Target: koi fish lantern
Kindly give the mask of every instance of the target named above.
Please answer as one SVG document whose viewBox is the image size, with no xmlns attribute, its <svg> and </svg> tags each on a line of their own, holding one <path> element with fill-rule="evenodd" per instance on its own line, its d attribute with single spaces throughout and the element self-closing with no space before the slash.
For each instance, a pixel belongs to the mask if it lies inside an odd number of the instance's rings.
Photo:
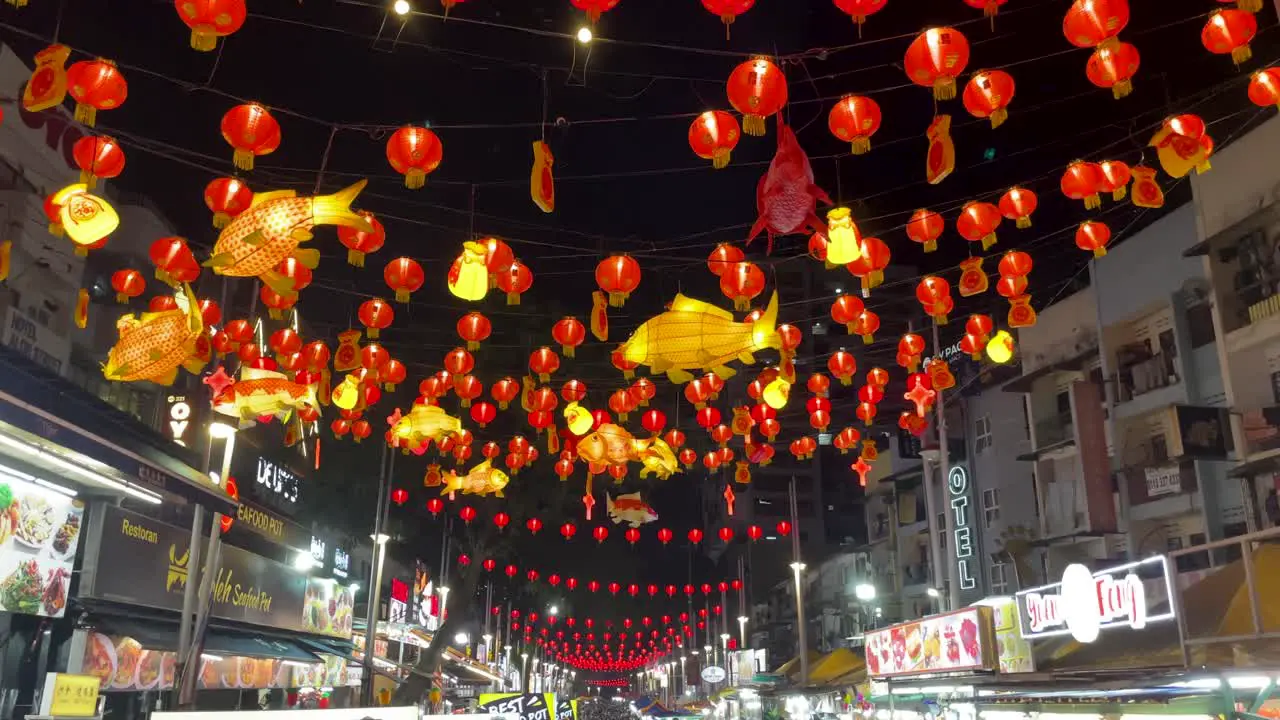
<svg viewBox="0 0 1280 720">
<path fill-rule="evenodd" d="M 118 228 L 120 220 L 115 210 L 105 199 L 88 192 L 87 186 L 83 183 L 74 183 L 63 188 L 53 195 L 52 202 L 57 208 L 57 218 L 66 235 L 76 244 L 75 255 L 85 257 L 89 250 L 99 246 L 110 234 Z"/>
<path fill-rule="evenodd" d="M 203 264 L 219 275 L 234 277 L 257 277 L 274 292 L 289 297 L 295 296 L 294 281 L 278 272 L 277 268 L 287 257 L 294 257 L 304 268 L 313 269 L 318 266 L 320 254 L 315 248 L 299 249 L 298 244 L 312 239 L 312 229 L 318 225 L 337 225 L 371 233 L 373 228 L 365 218 L 350 210 L 350 204 L 367 183 L 364 179 L 334 194 L 299 198 L 293 190 L 256 193 L 250 206 L 220 232 L 211 257 Z"/>
<path fill-rule="evenodd" d="M 776 329 L 778 299 L 775 291 L 764 312 L 757 319 L 738 322 L 728 310 L 678 294 L 672 302 L 669 310 L 644 322 L 619 349 L 625 361 L 639 365 L 647 365 L 652 373 L 665 373 L 672 382 L 683 384 L 694 379 L 689 370 L 706 369 L 721 378 L 731 377 L 737 373 L 727 365 L 736 359 L 747 364 L 755 363 L 754 353 L 769 348 L 777 349 L 782 344 Z"/>
<path fill-rule="evenodd" d="M 834 204 L 826 192 L 816 185 L 811 165 L 791 128 L 779 122 L 777 150 L 765 175 L 760 179 L 757 189 L 758 218 L 751 229 L 747 244 L 762 232 L 767 232 L 768 242 L 767 251 L 771 253 L 774 237 L 800 232 L 807 228 L 825 235 L 828 229 L 816 215 L 816 203 L 820 200 L 828 205 Z"/>
<path fill-rule="evenodd" d="M 509 484 L 510 478 L 503 470 L 492 467 L 491 459 L 487 459 L 473 467 L 465 476 L 459 476 L 452 470 L 442 478 L 440 495 L 460 493 L 484 496 L 491 495 L 500 498 L 504 497 L 503 489 Z"/>
<path fill-rule="evenodd" d="M 214 411 L 222 415 L 238 418 L 241 427 L 251 426 L 256 418 L 275 417 L 282 422 L 287 421 L 295 411 L 319 407 L 315 386 L 290 381 L 284 374 L 276 371 L 250 367 L 242 367 L 239 381 L 234 380 L 220 367 L 203 381 L 213 391 L 212 406 Z"/>
<path fill-rule="evenodd" d="M 676 455 L 663 439 L 656 437 L 636 439 L 625 428 L 609 423 L 603 423 L 594 431 L 579 440 L 576 448 L 577 456 L 588 463 L 595 473 L 608 467 L 624 465 L 628 462 L 640 462 L 643 467 L 640 474 L 641 479 L 651 474 L 665 480 L 678 471 Z"/>
<path fill-rule="evenodd" d="M 107 361 L 103 367 L 103 375 L 107 380 L 125 382 L 150 381 L 163 385 L 171 385 L 176 378 L 178 368 L 185 364 L 189 372 L 200 372 L 205 362 L 191 359 L 197 354 L 197 344 L 204 332 L 203 320 L 196 299 L 189 286 L 184 285 L 181 292 L 175 296 L 176 304 L 174 308 L 156 312 L 144 312 L 137 316 L 130 314 L 122 316 L 117 322 L 119 339 L 109 352 Z"/>
</svg>

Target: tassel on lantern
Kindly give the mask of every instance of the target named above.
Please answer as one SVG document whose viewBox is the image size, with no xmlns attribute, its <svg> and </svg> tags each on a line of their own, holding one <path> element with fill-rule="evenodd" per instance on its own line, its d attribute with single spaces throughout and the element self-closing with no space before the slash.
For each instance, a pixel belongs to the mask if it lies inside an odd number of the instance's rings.
<svg viewBox="0 0 1280 720">
<path fill-rule="evenodd" d="M 1030 227 L 1032 224 L 1031 216 L 1021 216 L 1016 219 L 1015 224 L 1016 228 L 1023 229 Z M 1116 192 L 1124 192 L 1122 190 Z"/>
<path fill-rule="evenodd" d="M 353 250 L 348 250 L 347 259 L 349 265 L 362 268 L 365 266 L 365 252 L 351 249 Z"/>
<path fill-rule="evenodd" d="M 951 100 L 955 98 L 956 94 L 956 83 L 954 78 L 950 77 L 940 77 L 934 80 L 933 91 L 936 100 Z"/>
<path fill-rule="evenodd" d="M 990 121 L 992 129 L 998 128 L 1007 120 L 1008 114 L 1007 108 L 998 108 L 990 114 Z"/>
<path fill-rule="evenodd" d="M 231 217 L 228 213 L 222 212 L 215 212 L 213 216 L 213 227 L 216 229 L 220 229 L 226 227 L 231 221 Z"/>
<path fill-rule="evenodd" d="M 254 153 L 250 151 L 236 149 L 233 154 L 233 162 L 236 168 L 246 171 L 251 171 L 254 166 Z"/>
<path fill-rule="evenodd" d="M 61 223 L 57 221 L 50 221 L 47 227 L 48 232 L 55 237 L 64 237 L 64 229 Z"/>
<path fill-rule="evenodd" d="M 76 121 L 88 127 L 94 127 L 96 120 L 96 108 L 90 105 L 81 103 L 77 103 L 75 108 L 74 117 Z"/>
<path fill-rule="evenodd" d="M 1261 11 L 1263 6 L 1262 0 L 1238 0 L 1237 5 L 1238 9 L 1255 14 Z M 19 7 L 20 5 L 25 4 L 25 0 L 18 0 Z"/>
<path fill-rule="evenodd" d="M 742 129 L 745 134 L 753 136 L 764 136 L 766 132 L 765 117 L 758 115 L 752 115 L 748 114 L 743 116 Z"/>
<path fill-rule="evenodd" d="M 1196 166 L 1196 170 L 1197 174 L 1203 174 L 1213 169 L 1210 162 L 1207 157 L 1203 162 Z"/>
<path fill-rule="evenodd" d="M 426 174 L 421 169 L 415 168 L 410 168 L 405 174 L 405 186 L 409 189 L 421 189 L 425 184 Z"/>
<path fill-rule="evenodd" d="M 28 3 L 28 0 L 6 0 L 8 4 L 16 8 L 20 9 L 26 7 Z"/>
<path fill-rule="evenodd" d="M 270 308 L 268 312 L 270 318 L 274 320 L 283 320 L 283 311 L 278 308 Z"/>
<path fill-rule="evenodd" d="M 508 306 L 521 305 L 520 293 L 512 292 L 507 293 L 506 303 Z"/>
<path fill-rule="evenodd" d="M 190 47 L 195 50 L 203 52 L 208 52 L 216 49 L 217 35 L 206 30 L 193 29 L 190 38 Z"/>
<path fill-rule="evenodd" d="M 851 142 L 851 154 L 858 155 L 866 154 L 870 149 L 871 145 L 870 138 L 865 136 L 861 136 L 854 138 Z"/>
<path fill-rule="evenodd" d="M 1116 99 L 1121 99 L 1131 94 L 1133 88 L 1131 80 L 1122 80 L 1113 85 L 1113 97 Z"/>
<path fill-rule="evenodd" d="M 1127 185 L 1122 185 L 1113 191 L 1112 195 L 1113 201 L 1120 201 L 1124 199 L 1127 195 Z"/>
<path fill-rule="evenodd" d="M 730 162 L 731 153 L 729 149 L 721 148 L 715 151 L 713 155 L 713 169 L 724 169 Z"/>
<path fill-rule="evenodd" d="M 1231 55 L 1233 61 L 1237 66 L 1251 59 L 1252 55 L 1251 47 L 1247 44 L 1238 47 L 1232 50 Z"/>
<path fill-rule="evenodd" d="M 982 237 L 981 244 L 984 252 L 997 242 L 996 234 L 993 232 Z"/>
</svg>

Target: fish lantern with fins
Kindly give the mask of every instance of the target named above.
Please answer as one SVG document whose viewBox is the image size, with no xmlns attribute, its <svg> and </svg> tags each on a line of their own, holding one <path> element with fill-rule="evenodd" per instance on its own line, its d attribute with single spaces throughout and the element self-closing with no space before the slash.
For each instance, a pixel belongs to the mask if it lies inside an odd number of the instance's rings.
<svg viewBox="0 0 1280 720">
<path fill-rule="evenodd" d="M 203 336 L 204 326 L 198 302 L 188 285 L 183 285 L 182 290 L 176 297 L 176 307 L 158 312 L 144 312 L 137 316 L 130 314 L 122 316 L 117 322 L 119 339 L 109 352 L 107 361 L 103 367 L 103 377 L 110 381 L 131 382 L 147 380 L 163 385 L 171 385 L 176 378 L 178 367 L 190 363 L 187 370 L 198 373 L 205 363 L 196 358 L 198 341 Z"/>
<path fill-rule="evenodd" d="M 819 200 L 828 205 L 833 204 L 827 193 L 815 184 L 812 168 L 792 129 L 780 121 L 779 125 L 777 150 L 766 173 L 761 178 L 757 187 L 757 202 L 758 218 L 751 229 L 747 244 L 762 232 L 766 232 L 768 238 L 767 253 L 771 251 L 775 236 L 796 233 L 808 228 L 825 236 L 828 227 L 816 216 L 816 204 Z"/>
<path fill-rule="evenodd" d="M 312 229 L 317 225 L 336 225 L 372 233 L 373 227 L 365 218 L 350 209 L 350 205 L 368 181 L 361 180 L 331 195 L 299 197 L 291 190 L 255 193 L 251 205 L 220 232 L 212 255 L 204 264 L 217 274 L 232 277 L 257 277 L 275 292 L 289 297 L 294 291 L 294 281 L 275 270 L 284 259 L 293 257 L 310 270 L 318 266 L 320 254 L 315 248 L 299 249 L 298 244 L 312 239 Z"/>
<path fill-rule="evenodd" d="M 626 361 L 648 366 L 653 374 L 666 373 L 671 382 L 684 383 L 693 379 L 690 370 L 707 370 L 722 378 L 732 377 L 736 372 L 727 365 L 736 359 L 748 364 L 755 363 L 754 352 L 770 348 L 777 349 L 782 345 L 776 327 L 779 299 L 774 292 L 763 314 L 754 320 L 736 321 L 730 311 L 677 293 L 668 310 L 644 322 L 619 349 Z"/>
</svg>

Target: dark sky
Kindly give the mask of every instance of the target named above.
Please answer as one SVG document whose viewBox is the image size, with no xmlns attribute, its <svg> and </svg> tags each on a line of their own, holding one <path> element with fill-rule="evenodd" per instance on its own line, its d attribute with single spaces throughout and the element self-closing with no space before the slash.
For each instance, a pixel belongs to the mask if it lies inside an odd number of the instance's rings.
<svg viewBox="0 0 1280 720">
<path fill-rule="evenodd" d="M 1143 61 L 1131 96 L 1119 101 L 1084 78 L 1089 51 L 1069 46 L 1060 31 L 1067 0 L 1011 0 L 991 23 L 959 0 L 892 0 L 859 31 L 829 0 L 762 0 L 732 26 L 732 36 L 695 0 L 625 0 L 600 21 L 589 54 L 570 38 L 583 21 L 567 0 L 470 0 L 455 7 L 449 20 L 418 14 L 402 25 L 378 0 L 253 1 L 246 26 L 211 53 L 194 52 L 171 2 L 34 0 L 23 11 L 0 4 L 0 36 L 27 57 L 56 37 L 78 52 L 116 59 L 131 84 L 125 107 L 98 115 L 101 127 L 121 140 L 130 159 L 118 185 L 150 195 L 197 246 L 214 240 L 200 192 L 211 178 L 234 171 L 217 125 L 224 111 L 247 98 L 272 106 L 282 127 L 282 146 L 246 177 L 254 189 L 333 190 L 361 176 L 371 180 L 358 205 L 380 215 L 389 241 L 362 272 L 348 266 L 330 229 L 316 233 L 325 260 L 300 305 L 305 322 L 332 338 L 368 294 L 387 295 L 380 271 L 385 262 L 404 253 L 422 261 L 428 282 L 386 334 L 385 345 L 410 366 L 411 389 L 458 343 L 453 324 L 469 308 L 449 296 L 442 281 L 448 264 L 472 234 L 504 236 L 536 276 L 524 307 L 507 308 L 497 291 L 477 306 L 494 320 L 494 337 L 478 357 L 481 380 L 523 374 L 529 349 L 551 342 L 550 325 L 564 313 L 587 318 L 595 264 L 608 253 L 628 252 L 640 259 L 645 278 L 625 308 L 611 312 L 612 340 L 620 340 L 679 290 L 713 301 L 722 299 L 704 262 L 717 242 L 742 242 L 755 216 L 755 186 L 775 148 L 776 127 L 763 138 L 744 137 L 727 169 L 715 172 L 686 145 L 689 121 L 705 109 L 726 109 L 724 78 L 752 52 L 781 56 L 792 95 L 785 115 L 812 160 L 817 184 L 851 209 L 864 234 L 882 237 L 892 249 L 898 278 L 867 303 L 881 314 L 884 329 L 860 365 L 892 364 L 896 337 L 919 311 L 911 292 L 920 273 L 940 272 L 956 283 L 955 264 L 972 250 L 954 230 L 955 211 L 968 199 L 996 201 L 1005 188 L 1018 183 L 1038 191 L 1041 205 L 1029 230 L 1002 225 L 988 271 L 1005 248 L 1029 249 L 1037 260 L 1030 287 L 1038 309 L 1082 276 L 1088 257 L 1071 239 L 1086 212 L 1057 191 L 1062 168 L 1074 159 L 1156 162 L 1143 148 L 1162 117 L 1179 112 L 1199 113 L 1220 145 L 1272 111 L 1255 109 L 1244 96 L 1249 71 L 1280 60 L 1272 4 L 1261 13 L 1253 60 L 1241 69 L 1203 49 L 1198 35 L 1213 1 L 1187 0 L 1133 4 L 1133 20 L 1120 37 L 1140 48 Z M 952 24 L 972 43 L 968 70 L 1003 67 L 1018 82 L 1008 121 L 997 130 L 967 114 L 958 98 L 937 108 L 952 115 L 957 171 L 937 187 L 924 183 L 924 133 L 936 109 L 930 91 L 908 83 L 901 64 L 910 37 L 932 24 Z M 407 191 L 384 159 L 388 131 L 406 123 L 431 124 L 444 143 L 444 161 L 422 190 Z M 884 122 L 867 155 L 854 157 L 827 129 L 828 109 L 844 93 L 869 94 L 883 109 Z M 564 365 L 553 386 L 573 376 L 586 381 L 598 406 L 620 384 L 605 346 L 592 342 Z M 838 268 L 824 275 L 813 299 L 782 286 L 783 320 L 801 326 L 827 317 L 832 287 L 856 282 Z M 544 135 L 556 155 L 557 211 L 543 215 L 529 199 L 530 144 Z M 942 211 L 948 222 L 939 253 L 925 256 L 901 229 L 918 206 Z M 748 249 L 773 283 L 776 268 L 804 262 L 805 237 L 792 235 L 766 258 L 762 241 Z M 1109 201 L 1091 217 L 1108 221 L 1119 240 L 1159 216 Z M 699 520 L 689 493 L 665 490 L 659 512 L 676 529 Z M 973 301 L 960 300 L 956 313 L 1004 310 L 993 291 Z M 851 422 L 854 387 L 837 393 L 835 428 Z M 776 449 L 809 429 L 801 414 L 791 419 Z M 659 381 L 670 421 L 676 420 L 676 390 Z M 685 570 L 657 560 L 651 570 L 663 581 Z M 1172 205 L 1188 188 L 1161 174 Z M 679 421 L 692 438 L 698 431 L 685 404 Z M 435 0 L 414 0 L 419 11 L 439 13 Z M 674 483 L 708 482 L 699 474 Z"/>
</svg>

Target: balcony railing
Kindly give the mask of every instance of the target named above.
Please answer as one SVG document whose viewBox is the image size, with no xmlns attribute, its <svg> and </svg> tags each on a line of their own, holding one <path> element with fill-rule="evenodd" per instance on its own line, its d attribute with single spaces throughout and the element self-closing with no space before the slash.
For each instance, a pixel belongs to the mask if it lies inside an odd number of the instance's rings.
<svg viewBox="0 0 1280 720">
<path fill-rule="evenodd" d="M 1041 447 L 1074 439 L 1074 421 L 1071 413 L 1067 412 L 1055 416 L 1039 420 L 1035 424 L 1035 436 L 1036 444 Z"/>
<path fill-rule="evenodd" d="M 1275 405 L 1243 410 L 1242 422 L 1247 454 L 1251 454 L 1280 449 L 1280 407 Z"/>
<path fill-rule="evenodd" d="M 1165 353 L 1158 353 L 1148 359 L 1122 367 L 1117 374 L 1119 393 L 1118 402 L 1125 402 L 1155 390 L 1177 384 L 1180 380 L 1175 370 L 1173 358 Z"/>
</svg>

